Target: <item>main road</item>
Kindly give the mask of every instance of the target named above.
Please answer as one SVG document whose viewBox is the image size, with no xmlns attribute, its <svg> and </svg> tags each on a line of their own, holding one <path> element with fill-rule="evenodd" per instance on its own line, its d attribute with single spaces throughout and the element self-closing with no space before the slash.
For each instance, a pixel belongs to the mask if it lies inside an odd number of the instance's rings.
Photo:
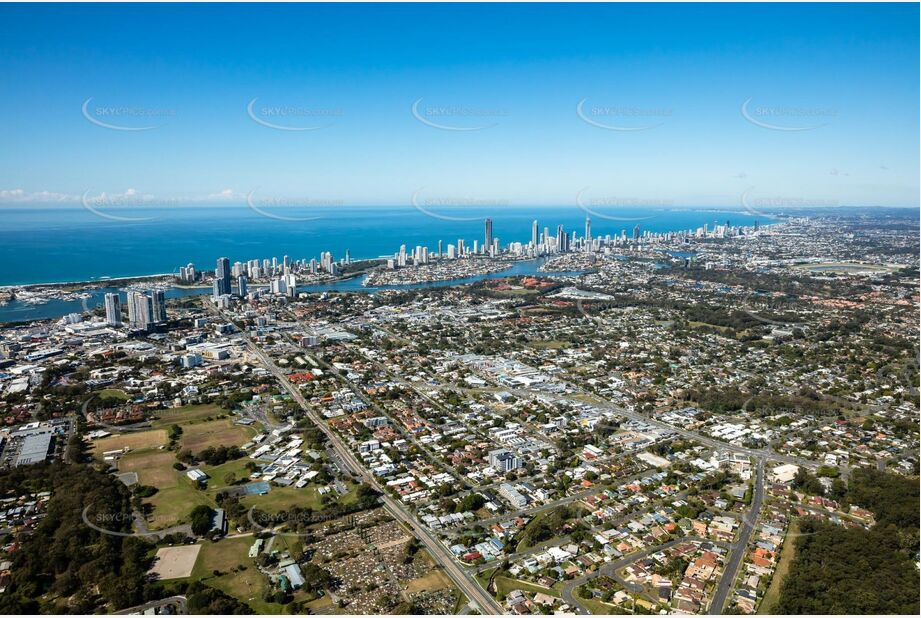
<svg viewBox="0 0 921 618">
<path fill-rule="evenodd" d="M 286 374 L 280 370 L 264 351 L 251 340 L 247 334 L 242 334 L 250 352 L 256 356 L 300 406 L 311 421 L 324 433 L 343 462 L 351 469 L 346 472 L 357 473 L 369 485 L 381 493 L 384 506 L 394 518 L 409 526 L 426 547 L 430 554 L 442 567 L 458 588 L 485 614 L 503 614 L 502 606 L 478 584 L 475 578 L 459 566 L 445 546 L 427 530 L 417 522 L 415 517 L 401 504 L 388 495 L 372 476 L 355 457 L 351 451 L 314 411 L 298 389 L 289 381 Z"/>
</svg>

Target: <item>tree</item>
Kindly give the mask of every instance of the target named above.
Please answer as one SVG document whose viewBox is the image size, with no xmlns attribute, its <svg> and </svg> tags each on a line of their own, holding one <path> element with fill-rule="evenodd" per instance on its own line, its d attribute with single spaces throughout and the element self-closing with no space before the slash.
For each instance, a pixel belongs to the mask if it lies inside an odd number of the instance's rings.
<svg viewBox="0 0 921 618">
<path fill-rule="evenodd" d="M 196 535 L 201 536 L 206 534 L 210 531 L 215 513 L 214 509 L 206 505 L 198 505 L 190 512 L 190 521 L 192 530 Z"/>
<path fill-rule="evenodd" d="M 894 526 L 887 528 L 876 526 L 869 531 L 858 528 L 846 528 L 807 517 L 801 524 L 802 535 L 796 539 L 796 553 L 789 572 L 783 581 L 778 605 L 771 609 L 778 614 L 918 614 L 919 600 L 916 570 L 910 557 L 899 549 L 898 534 Z"/>
<path fill-rule="evenodd" d="M 66 451 L 67 459 L 69 463 L 86 463 L 88 460 L 86 443 L 80 435 L 74 434 L 68 440 Z"/>
<path fill-rule="evenodd" d="M 0 614 L 52 613 L 60 600 L 66 598 L 68 611 L 83 613 L 103 613 L 142 603 L 147 571 L 151 563 L 149 543 L 139 538 L 104 532 L 128 533 L 132 529 L 131 497 L 127 488 L 113 477 L 87 465 L 54 463 L 0 471 L 0 495 L 21 495 L 37 491 L 51 491 L 51 496 L 44 517 L 30 534 L 15 535 L 20 548 L 12 555 L 13 564 L 12 573 L 4 594 L 0 595 Z M 95 526 L 87 526 L 83 516 Z"/>
<path fill-rule="evenodd" d="M 457 512 L 475 511 L 483 507 L 485 503 L 485 499 L 480 493 L 471 493 L 463 497 L 456 508 Z"/>
<path fill-rule="evenodd" d="M 234 598 L 216 589 L 210 587 L 199 581 L 191 584 L 186 591 L 189 614 L 236 615 L 255 613 L 250 607 Z"/>
<path fill-rule="evenodd" d="M 311 562 L 303 566 L 302 571 L 305 581 L 304 588 L 312 592 L 318 592 L 327 588 L 331 587 L 333 580 L 331 573 L 327 570 Z"/>
</svg>

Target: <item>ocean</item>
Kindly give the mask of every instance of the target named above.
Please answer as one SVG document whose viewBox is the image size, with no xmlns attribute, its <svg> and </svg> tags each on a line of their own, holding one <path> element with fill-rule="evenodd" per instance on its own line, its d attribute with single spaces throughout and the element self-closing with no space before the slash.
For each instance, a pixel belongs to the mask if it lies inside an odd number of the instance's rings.
<svg viewBox="0 0 921 618">
<path fill-rule="evenodd" d="M 80 206 L 57 207 L 37 206 L 0 208 L 0 260 L 7 266 L 0 271 L 0 286 L 86 281 L 178 272 L 178 268 L 192 261 L 199 270 L 213 270 L 217 257 L 226 256 L 231 262 L 288 256 L 294 259 L 318 257 L 321 251 L 330 251 L 337 260 L 349 249 L 352 259 L 375 258 L 397 252 L 403 243 L 409 251 L 419 244 L 434 252 L 440 239 L 446 247 L 463 237 L 467 246 L 484 238 L 484 218 L 493 219 L 493 234 L 503 244 L 530 241 L 532 219 L 538 219 L 541 233 L 546 226 L 554 236 L 558 224 L 582 236 L 586 216 L 591 216 L 592 236 L 619 235 L 623 229 L 630 235 L 635 225 L 652 232 L 679 231 L 729 221 L 736 226 L 771 221 L 751 214 L 699 209 L 608 209 L 592 207 L 589 214 L 579 207 L 537 207 L 515 206 L 475 207 L 352 206 L 303 208 L 260 208 L 194 205 L 190 206 L 104 208 L 95 213 Z M 108 217 L 134 218 L 139 220 L 116 220 Z"/>
</svg>

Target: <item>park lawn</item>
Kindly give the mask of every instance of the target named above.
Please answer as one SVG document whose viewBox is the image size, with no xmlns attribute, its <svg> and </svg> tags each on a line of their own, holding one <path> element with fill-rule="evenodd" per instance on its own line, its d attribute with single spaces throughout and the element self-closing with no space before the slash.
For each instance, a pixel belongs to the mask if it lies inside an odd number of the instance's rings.
<svg viewBox="0 0 921 618">
<path fill-rule="evenodd" d="M 455 589 L 457 595 L 457 599 L 452 613 L 454 615 L 460 614 L 461 610 L 469 604 L 469 600 L 465 594 Z"/>
<path fill-rule="evenodd" d="M 176 461 L 174 452 L 155 450 L 151 451 L 130 453 L 120 459 L 118 464 L 120 472 L 138 472 L 139 484 L 152 486 L 158 489 L 157 493 L 144 501 L 154 508 L 147 518 L 150 529 L 164 529 L 187 522 L 188 515 L 195 506 L 202 504 L 214 507 L 216 502 L 206 492 L 197 488 L 196 484 L 181 471 L 177 471 L 172 467 Z"/>
<path fill-rule="evenodd" d="M 201 581 L 247 604 L 258 614 L 288 614 L 286 605 L 263 601 L 263 592 L 270 584 L 255 566 L 254 560 L 249 558 L 248 552 L 255 539 L 252 535 L 233 538 L 224 538 L 217 542 L 205 541 L 189 581 Z M 275 538 L 273 548 L 291 551 L 296 543 L 288 543 L 285 537 L 279 536 Z M 293 595 L 296 601 L 308 601 L 312 599 L 313 594 L 299 589 Z M 246 566 L 246 570 L 231 571 L 234 567 Z M 213 575 L 215 568 L 222 573 L 218 576 Z M 328 598 L 317 599 L 321 605 L 324 600 L 329 603 Z"/>
<path fill-rule="evenodd" d="M 125 391 L 115 388 L 110 388 L 99 391 L 98 396 L 100 399 L 107 400 L 117 400 L 126 401 L 131 398 Z"/>
<path fill-rule="evenodd" d="M 230 446 L 241 446 L 250 440 L 257 433 L 254 428 L 235 424 L 229 419 L 218 419 L 216 420 L 199 422 L 182 425 L 183 433 L 180 439 L 181 448 L 190 450 L 193 454 L 197 454 L 209 447 Z"/>
<path fill-rule="evenodd" d="M 134 472 L 138 474 L 140 484 L 163 489 L 176 486 L 180 472 L 174 469 L 173 465 L 176 461 L 174 453 L 168 450 L 149 449 L 130 452 L 118 460 L 118 472 Z"/>
<path fill-rule="evenodd" d="M 150 449 L 155 449 L 166 444 L 168 439 L 166 431 L 161 429 L 154 429 L 143 431 L 131 431 L 102 438 L 93 442 L 93 455 L 102 460 L 104 452 L 122 449 L 127 446 L 131 451 Z"/>
<path fill-rule="evenodd" d="M 788 573 L 792 562 L 795 556 L 795 543 L 796 535 L 799 531 L 799 521 L 794 518 L 789 527 L 788 532 L 781 550 L 781 554 L 778 563 L 767 590 L 758 609 L 757 614 L 766 614 L 773 613 L 773 609 L 780 597 L 780 590 L 784 579 Z"/>
<path fill-rule="evenodd" d="M 433 569 L 421 577 L 409 581 L 406 587 L 407 592 L 431 591 L 445 589 L 453 589 L 454 585 L 441 569 Z"/>
<path fill-rule="evenodd" d="M 594 598 L 590 599 L 584 597 L 576 593 L 574 593 L 577 599 L 586 607 L 587 607 L 592 615 L 628 614 L 629 612 L 617 605 L 604 602 Z"/>
<path fill-rule="evenodd" d="M 199 405 L 189 405 L 163 410 L 158 410 L 154 413 L 160 418 L 152 422 L 152 426 L 158 428 L 168 427 L 174 424 L 182 425 L 205 419 L 209 417 L 216 417 L 229 414 L 228 412 L 216 404 L 203 404 Z"/>
<path fill-rule="evenodd" d="M 509 593 L 515 589 L 536 593 L 540 592 L 550 596 L 559 597 L 559 593 L 554 589 L 500 575 L 495 578 L 494 582 L 496 587 L 497 599 L 504 600 Z"/>
<path fill-rule="evenodd" d="M 193 580 L 204 579 L 208 577 L 213 577 L 213 571 L 217 569 L 224 573 L 241 564 L 251 568 L 253 560 L 248 557 L 249 549 L 255 541 L 255 537 L 250 535 L 232 538 L 224 538 L 216 542 L 205 541 L 200 552 L 192 573 Z"/>
<path fill-rule="evenodd" d="M 193 508 L 199 505 L 205 505 L 215 508 L 217 503 L 205 492 L 197 488 L 192 480 L 182 475 L 175 486 L 158 491 L 155 495 L 145 501 L 153 506 L 153 514 L 148 517 L 150 529 L 161 529 L 188 522 L 188 517 Z"/>
<path fill-rule="evenodd" d="M 224 538 L 217 542 L 205 541 L 189 581 L 201 581 L 247 604 L 258 614 L 281 614 L 286 613 L 284 605 L 263 601 L 263 592 L 269 584 L 266 579 L 255 566 L 254 560 L 248 557 L 249 548 L 256 539 L 252 536 L 234 538 Z M 230 570 L 240 566 L 245 566 L 246 570 L 239 570 L 235 573 Z M 215 577 L 214 570 L 219 570 L 222 574 Z"/>
<path fill-rule="evenodd" d="M 333 615 L 341 613 L 343 610 L 334 605 L 330 596 L 329 595 L 325 595 L 307 603 L 305 607 L 309 608 L 311 615 Z"/>
<path fill-rule="evenodd" d="M 696 329 L 705 327 L 719 330 L 723 332 L 729 331 L 731 327 L 719 325 L 696 321 L 689 321 L 688 324 L 691 327 Z"/>
<path fill-rule="evenodd" d="M 484 570 L 476 573 L 475 578 L 481 587 L 488 592 L 488 587 L 492 574 L 498 570 L 498 566 L 496 568 Z"/>
<path fill-rule="evenodd" d="M 544 540 L 534 545 L 529 544 L 524 540 L 525 532 L 530 528 L 535 527 L 542 519 L 551 515 L 558 507 L 554 507 L 539 512 L 518 534 L 515 538 L 521 538 L 516 548 L 516 552 L 524 551 L 534 546 L 544 543 L 549 543 L 559 537 L 555 535 L 550 538 Z M 580 509 L 586 515 L 588 511 L 587 506 L 583 506 L 577 502 L 569 504 L 570 507 Z"/>
<path fill-rule="evenodd" d="M 282 511 L 286 511 L 296 506 L 303 508 L 310 508 L 315 511 L 323 510 L 321 499 L 316 487 L 308 486 L 303 488 L 285 487 L 272 487 L 268 494 L 262 495 L 245 495 L 240 498 L 240 503 L 248 508 L 255 507 L 263 511 L 274 514 Z"/>
<path fill-rule="evenodd" d="M 528 529 L 530 527 L 534 526 L 548 511 L 544 511 L 539 513 L 518 532 L 514 538 L 520 538 L 516 546 L 515 551 L 518 552 L 524 551 L 530 548 L 530 544 L 524 540 L 524 534 Z M 552 539 L 548 539 L 542 542 L 552 541 Z"/>
<path fill-rule="evenodd" d="M 538 296 L 541 292 L 535 289 L 522 288 L 520 289 L 515 289 L 496 291 L 491 292 L 499 297 L 508 298 L 519 298 L 527 296 Z"/>
<path fill-rule="evenodd" d="M 220 491 L 230 486 L 224 479 L 229 474 L 234 474 L 238 482 L 250 482 L 250 471 L 246 468 L 246 464 L 251 461 L 248 457 L 242 457 L 216 466 L 203 465 L 201 468 L 209 477 L 207 494 L 214 495 Z"/>
</svg>

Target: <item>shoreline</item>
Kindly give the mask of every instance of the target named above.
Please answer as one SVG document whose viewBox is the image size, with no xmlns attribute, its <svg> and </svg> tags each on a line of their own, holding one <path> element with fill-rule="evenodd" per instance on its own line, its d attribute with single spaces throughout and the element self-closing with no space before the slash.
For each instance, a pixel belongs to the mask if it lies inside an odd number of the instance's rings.
<svg viewBox="0 0 921 618">
<path fill-rule="evenodd" d="M 9 295 L 9 298 L 0 299 L 0 306 L 4 306 L 14 298 L 16 290 L 29 291 L 45 289 L 61 292 L 76 293 L 94 289 L 109 288 L 119 288 L 141 282 L 150 282 L 167 279 L 170 287 L 179 290 L 206 290 L 211 286 L 205 285 L 181 285 L 175 272 L 164 273 L 133 275 L 101 279 L 96 279 L 33 283 L 9 284 L 0 285 L 0 296 Z M 317 285 L 332 285 L 354 279 L 364 275 L 369 277 L 387 256 L 353 259 L 350 264 L 359 267 L 332 280 L 304 284 L 309 287 Z M 439 278 L 425 282 L 429 284 L 463 280 L 477 275 L 463 274 L 455 277 Z M 409 282 L 396 284 L 383 283 L 369 287 L 399 287 L 416 285 L 422 282 Z M 783 223 L 776 220 L 762 224 L 766 229 Z M 510 264 L 526 260 L 529 258 L 520 257 L 510 260 Z M 267 285 L 253 282 L 252 285 L 259 287 Z M 202 273 L 213 272 L 204 269 Z M 361 267 L 364 263 L 369 266 Z"/>
<path fill-rule="evenodd" d="M 151 274 L 116 277 L 105 279 L 97 279 L 40 283 L 6 284 L 0 286 L 0 292 L 10 291 L 19 289 L 80 287 L 85 288 L 92 286 L 99 287 L 115 287 L 141 281 L 163 278 L 178 278 L 177 273 L 162 273 L 158 274 Z M 348 274 L 324 283 L 331 283 L 350 279 L 366 273 L 368 269 Z M 174 284 L 170 286 L 179 289 L 189 289 L 210 288 L 210 285 L 189 285 Z M 381 258 L 352 259 L 353 264 L 364 262 L 376 262 Z M 266 284 L 253 283 L 257 286 Z"/>
<path fill-rule="evenodd" d="M 35 288 L 63 288 L 72 287 L 76 288 L 103 287 L 126 285 L 135 282 L 141 282 L 161 278 L 170 278 L 177 279 L 179 274 L 175 271 L 170 272 L 148 273 L 133 275 L 116 276 L 108 278 L 103 277 L 41 282 L 29 282 L 0 284 L 0 292 L 4 292 L 19 289 L 29 290 Z M 713 214 L 717 212 L 723 212 L 727 214 L 737 214 L 752 217 L 752 213 L 743 212 L 736 208 L 724 210 L 719 210 L 714 207 L 688 207 L 690 208 L 666 209 L 659 212 L 666 212 L 672 210 Z M 380 262 L 392 258 L 392 253 L 373 257 L 352 259 L 353 264 Z M 762 223 L 763 228 L 783 223 L 783 218 L 770 213 L 764 213 L 769 220 Z M 212 272 L 208 268 L 200 272 Z"/>
<path fill-rule="evenodd" d="M 162 273 L 160 274 L 151 274 L 119 277 L 107 279 L 98 279 L 41 283 L 4 284 L 0 286 L 0 291 L 45 287 L 46 288 L 57 288 L 75 286 L 79 286 L 86 287 L 90 286 L 109 287 L 109 284 L 119 284 L 130 282 L 167 277 L 175 277 L 175 273 Z"/>
</svg>

